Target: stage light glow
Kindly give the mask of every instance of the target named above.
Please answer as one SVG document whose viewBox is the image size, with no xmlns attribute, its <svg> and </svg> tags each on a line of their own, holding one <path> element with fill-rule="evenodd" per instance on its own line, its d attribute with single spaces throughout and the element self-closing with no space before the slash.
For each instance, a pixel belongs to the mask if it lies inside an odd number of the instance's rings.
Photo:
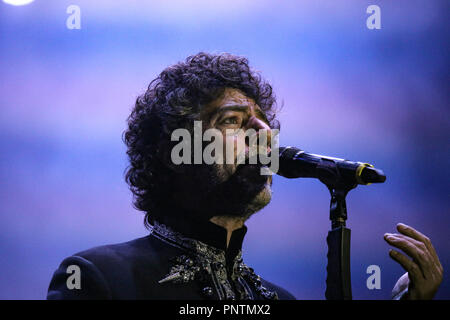
<svg viewBox="0 0 450 320">
<path fill-rule="evenodd" d="M 33 2 L 35 0 L 3 0 L 4 3 L 16 6 L 21 6 L 29 4 Z"/>
</svg>

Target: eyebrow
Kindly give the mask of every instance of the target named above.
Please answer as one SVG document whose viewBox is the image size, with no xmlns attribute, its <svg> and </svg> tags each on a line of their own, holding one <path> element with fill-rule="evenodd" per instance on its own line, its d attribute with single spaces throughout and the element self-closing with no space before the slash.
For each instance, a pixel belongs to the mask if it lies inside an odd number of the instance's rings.
<svg viewBox="0 0 450 320">
<path fill-rule="evenodd" d="M 215 112 L 218 113 L 222 113 L 228 111 L 236 111 L 243 112 L 248 111 L 249 107 L 245 105 L 226 105 L 221 107 Z"/>
<path fill-rule="evenodd" d="M 226 105 L 221 107 L 214 113 L 219 114 L 223 113 L 227 111 L 232 111 L 245 112 L 249 110 L 249 107 L 246 105 Z M 259 107 L 254 109 L 256 115 L 258 116 L 264 121 L 268 124 L 269 124 L 269 122 L 264 112 L 263 112 Z"/>
</svg>

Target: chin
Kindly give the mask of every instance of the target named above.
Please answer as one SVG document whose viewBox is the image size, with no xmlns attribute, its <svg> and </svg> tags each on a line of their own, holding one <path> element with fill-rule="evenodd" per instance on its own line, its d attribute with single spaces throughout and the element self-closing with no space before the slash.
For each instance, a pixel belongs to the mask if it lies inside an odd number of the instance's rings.
<svg viewBox="0 0 450 320">
<path fill-rule="evenodd" d="M 253 199 L 248 205 L 245 211 L 245 217 L 247 220 L 250 216 L 259 211 L 269 204 L 271 200 L 272 196 L 271 183 L 271 179 L 268 179 L 267 183 L 264 186 L 264 187 L 259 194 L 255 197 Z"/>
</svg>

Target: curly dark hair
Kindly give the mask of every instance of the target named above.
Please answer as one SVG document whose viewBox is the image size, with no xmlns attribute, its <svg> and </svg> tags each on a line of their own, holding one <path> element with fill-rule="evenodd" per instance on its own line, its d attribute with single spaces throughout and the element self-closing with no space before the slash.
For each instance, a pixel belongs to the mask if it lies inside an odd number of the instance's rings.
<svg viewBox="0 0 450 320">
<path fill-rule="evenodd" d="M 265 114 L 270 126 L 274 128 L 279 128 L 279 122 L 275 119 L 276 111 L 276 100 L 271 86 L 256 72 L 250 69 L 247 58 L 224 53 L 220 54 L 210 54 L 201 52 L 195 55 L 190 56 L 184 61 L 168 67 L 161 72 L 159 76 L 150 83 L 145 93 L 137 98 L 134 108 L 127 120 L 128 128 L 123 134 L 123 139 L 128 149 L 127 153 L 130 163 L 125 172 L 125 179 L 133 194 L 133 205 L 137 209 L 145 212 L 145 224 L 148 228 L 154 220 L 158 220 L 167 209 L 168 196 L 170 192 L 170 178 L 174 173 L 161 159 L 161 155 L 170 143 L 171 132 L 178 128 L 192 128 L 193 121 L 199 119 L 200 112 L 205 105 L 220 97 L 226 88 L 238 89 L 248 97 L 253 99 Z"/>
</svg>

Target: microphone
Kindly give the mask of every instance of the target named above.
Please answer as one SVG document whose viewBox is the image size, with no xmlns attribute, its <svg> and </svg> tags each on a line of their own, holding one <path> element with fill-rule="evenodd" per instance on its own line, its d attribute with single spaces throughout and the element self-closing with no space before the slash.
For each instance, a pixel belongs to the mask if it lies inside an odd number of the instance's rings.
<svg viewBox="0 0 450 320">
<path fill-rule="evenodd" d="M 359 162 L 355 162 L 343 159 L 314 154 L 308 153 L 300 149 L 288 146 L 290 147 L 279 147 L 279 168 L 277 174 L 287 178 L 316 178 L 328 185 L 339 183 L 354 185 L 359 184 L 364 185 L 368 185 L 372 183 L 381 183 L 385 181 L 386 177 L 382 170 L 374 168 L 371 164 Z"/>
</svg>

